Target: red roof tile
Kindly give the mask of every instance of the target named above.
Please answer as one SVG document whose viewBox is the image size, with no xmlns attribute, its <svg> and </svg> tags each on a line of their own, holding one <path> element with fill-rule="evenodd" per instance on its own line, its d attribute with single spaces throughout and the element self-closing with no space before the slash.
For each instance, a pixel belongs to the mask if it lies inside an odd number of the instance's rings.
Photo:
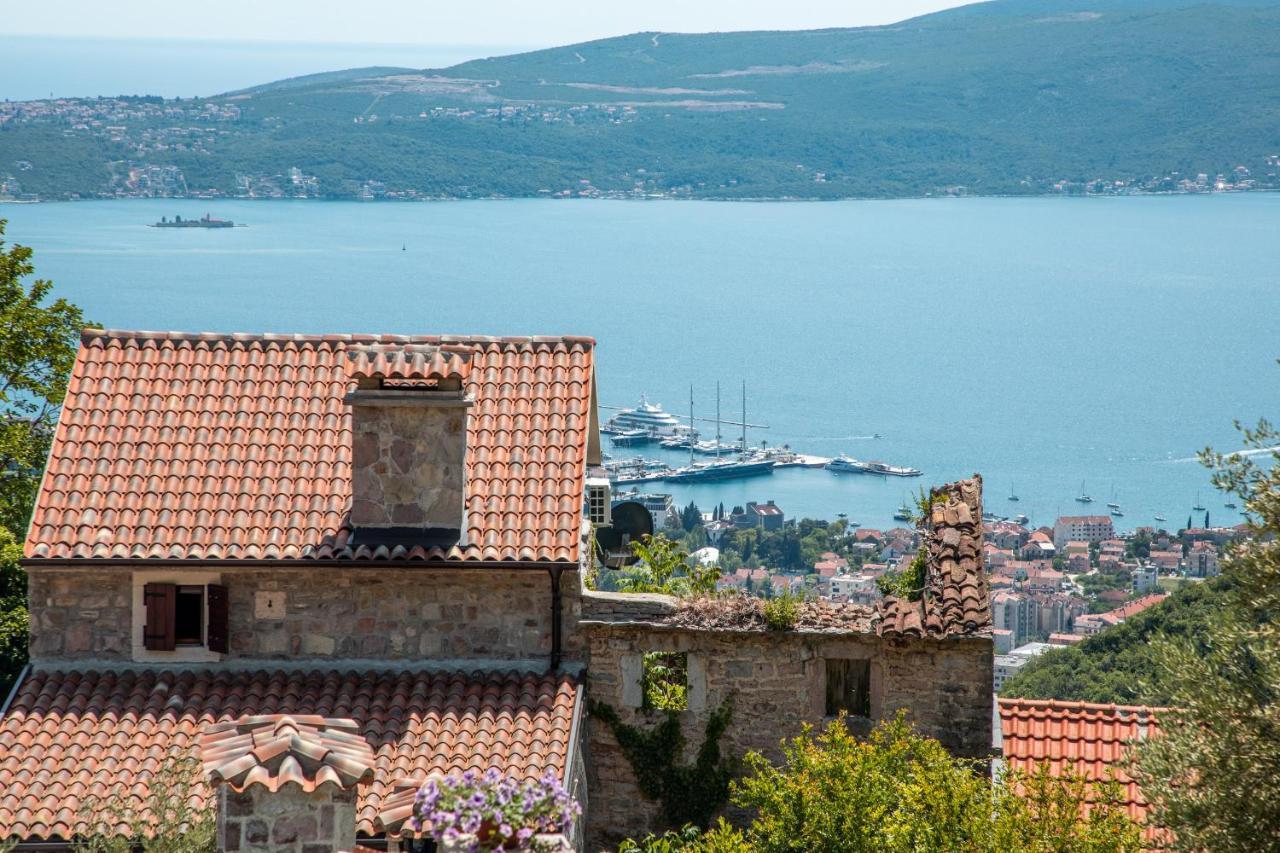
<svg viewBox="0 0 1280 853">
<path fill-rule="evenodd" d="M 593 341 L 585 338 L 469 338 L 356 336 L 190 335 L 86 330 L 74 368 L 25 549 L 27 558 L 290 559 L 477 561 L 577 561 L 587 448 L 592 419 Z M 356 381 L 347 375 L 348 354 L 359 347 L 356 373 L 381 365 L 416 377 L 465 372 L 464 389 L 475 398 L 468 426 L 466 515 L 468 544 L 460 548 L 351 545 L 348 516 L 351 498 L 351 412 L 342 400 Z M 419 363 L 431 347 L 437 355 Z"/>
<path fill-rule="evenodd" d="M 926 557 L 925 583 L 921 598 L 915 601 L 889 596 L 880 603 L 877 631 L 881 636 L 936 637 L 976 635 L 992 629 L 989 597 L 982 556 L 982 478 L 976 474 L 971 478 L 935 488 L 931 493 L 931 513 L 925 524 L 925 541 L 922 547 Z"/>
<path fill-rule="evenodd" d="M 1125 804 L 1131 817 L 1141 822 L 1147 818 L 1148 807 L 1137 785 L 1123 770 L 1121 763 L 1132 741 L 1158 733 L 1156 716 L 1162 709 L 1147 707 L 1046 700 L 999 698 L 1003 755 L 1010 769 L 1031 773 L 1047 760 L 1050 773 L 1057 775 L 1066 766 L 1090 781 L 1105 781 L 1111 773 L 1121 785 Z M 1148 840 L 1158 837 L 1156 830 L 1147 829 Z"/>
<path fill-rule="evenodd" d="M 549 768 L 564 777 L 578 685 L 572 676 L 495 673 L 283 671 L 36 671 L 20 685 L 0 727 L 0 836 L 30 839 L 65 838 L 89 828 L 79 810 L 86 797 L 124 791 L 140 810 L 146 801 L 149 775 L 172 754 L 197 748 L 199 736 L 217 723 L 234 721 L 245 713 L 350 718 L 373 751 L 373 778 L 358 784 L 357 827 L 361 833 L 377 833 L 376 817 L 398 788 L 423 783 L 430 774 L 493 767 L 519 779 L 540 778 Z M 195 788 L 196 806 L 211 795 L 206 784 Z"/>
<path fill-rule="evenodd" d="M 374 755 L 368 743 L 359 733 L 359 726 L 354 720 L 326 718 L 314 715 L 245 715 L 233 721 L 216 723 L 206 728 L 200 739 L 200 753 L 207 779 L 215 783 L 224 783 L 236 791 L 243 791 L 256 784 L 274 792 L 286 784 L 294 784 L 308 793 L 328 783 L 344 790 L 372 780 Z"/>
<path fill-rule="evenodd" d="M 347 375 L 353 379 L 379 378 L 413 380 L 466 379 L 470 373 L 472 350 L 471 346 L 415 344 L 399 343 L 350 346 L 347 350 Z"/>
</svg>

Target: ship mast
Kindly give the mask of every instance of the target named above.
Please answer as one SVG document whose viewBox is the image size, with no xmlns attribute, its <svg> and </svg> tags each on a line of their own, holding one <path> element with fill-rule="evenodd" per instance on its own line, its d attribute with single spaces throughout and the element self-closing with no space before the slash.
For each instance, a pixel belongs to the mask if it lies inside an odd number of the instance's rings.
<svg viewBox="0 0 1280 853">
<path fill-rule="evenodd" d="M 742 382 L 742 434 L 740 451 L 740 455 L 745 458 L 747 451 L 747 442 L 746 435 L 747 431 L 746 404 L 746 399 L 745 378 Z"/>
<path fill-rule="evenodd" d="M 720 382 L 717 380 L 716 389 L 716 457 L 718 462 L 720 456 L 722 439 L 721 432 L 720 392 Z"/>
<path fill-rule="evenodd" d="M 689 399 L 690 409 L 690 432 L 688 436 L 690 455 L 690 466 L 694 466 L 694 448 L 696 441 L 696 433 L 693 428 L 694 418 L 694 403 L 693 386 L 691 382 Z"/>
</svg>

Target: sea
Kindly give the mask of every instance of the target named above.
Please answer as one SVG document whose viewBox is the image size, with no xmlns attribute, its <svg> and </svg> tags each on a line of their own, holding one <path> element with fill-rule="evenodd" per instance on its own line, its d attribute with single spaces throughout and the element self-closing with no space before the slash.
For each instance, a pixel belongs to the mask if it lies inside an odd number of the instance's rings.
<svg viewBox="0 0 1280 853">
<path fill-rule="evenodd" d="M 866 526 L 890 526 L 894 510 L 922 487 L 981 472 L 989 511 L 1050 525 L 1056 516 L 1122 505 L 1121 530 L 1167 518 L 1166 526 L 1194 524 L 1239 522 L 1195 456 L 1206 445 L 1225 452 L 1243 448 L 1233 422 L 1280 414 L 1280 195 L 1260 194 L 1101 198 L 989 198 L 773 203 L 667 201 L 525 200 L 405 203 L 144 200 L 0 205 L 9 241 L 33 246 L 37 271 L 92 319 L 109 327 L 185 331 L 572 334 L 595 336 L 600 402 L 615 407 L 635 405 L 642 394 L 678 413 L 714 419 L 718 383 L 724 419 L 740 420 L 744 381 L 750 440 L 828 456 L 841 453 L 919 468 L 925 475 L 912 480 L 790 469 L 751 479 L 664 489 L 704 510 L 772 499 L 791 517 L 834 518 L 841 513 Z M 207 212 L 248 226 L 220 231 L 147 228 L 163 216 L 199 217 Z M 645 448 L 635 452 L 679 462 L 687 456 Z M 1074 500 L 1083 489 L 1096 498 L 1087 508 Z"/>
</svg>

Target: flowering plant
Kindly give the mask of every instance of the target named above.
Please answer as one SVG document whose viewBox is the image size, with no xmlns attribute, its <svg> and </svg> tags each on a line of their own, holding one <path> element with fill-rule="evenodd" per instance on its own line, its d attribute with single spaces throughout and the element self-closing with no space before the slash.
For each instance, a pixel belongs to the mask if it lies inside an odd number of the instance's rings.
<svg viewBox="0 0 1280 853">
<path fill-rule="evenodd" d="M 482 774 L 472 770 L 429 781 L 417 793 L 411 825 L 415 832 L 422 833 L 425 827 L 439 844 L 462 845 L 471 853 L 478 851 L 520 851 L 533 849 L 533 837 L 539 833 L 569 832 L 581 809 L 560 782 L 555 772 L 550 770 L 539 780 L 515 781 L 492 768 Z"/>
</svg>

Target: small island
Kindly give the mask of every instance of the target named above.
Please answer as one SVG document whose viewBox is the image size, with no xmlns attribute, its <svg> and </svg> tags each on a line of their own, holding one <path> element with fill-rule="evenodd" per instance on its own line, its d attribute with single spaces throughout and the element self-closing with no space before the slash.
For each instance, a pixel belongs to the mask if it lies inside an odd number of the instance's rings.
<svg viewBox="0 0 1280 853">
<path fill-rule="evenodd" d="M 150 227 L 161 228 L 228 228 L 235 227 L 235 223 L 229 220 L 214 218 L 207 214 L 199 219 L 184 219 L 180 216 L 175 216 L 174 220 L 168 220 L 166 216 Z"/>
</svg>

